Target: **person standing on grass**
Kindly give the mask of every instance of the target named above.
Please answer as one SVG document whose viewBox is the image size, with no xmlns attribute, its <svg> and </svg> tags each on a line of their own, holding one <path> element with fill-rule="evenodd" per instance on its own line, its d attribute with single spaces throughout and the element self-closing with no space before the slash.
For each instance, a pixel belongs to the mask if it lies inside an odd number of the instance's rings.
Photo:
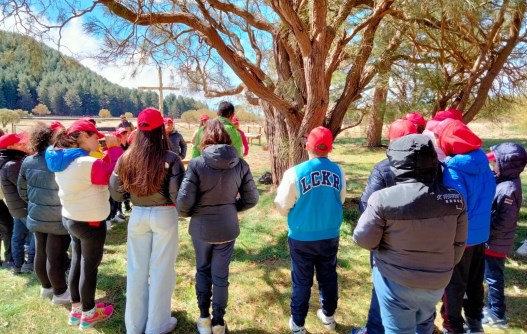
<svg viewBox="0 0 527 334">
<path fill-rule="evenodd" d="M 306 334 L 304 325 L 308 310 L 314 273 L 316 273 L 320 295 L 321 309 L 317 310 L 317 315 L 327 329 L 334 329 L 336 325 L 334 314 L 337 307 L 338 295 L 338 288 L 336 267 L 339 244 L 340 229 L 343 217 L 343 205 L 346 193 L 345 175 L 341 167 L 329 160 L 328 155 L 332 151 L 333 136 L 330 130 L 320 126 L 312 130 L 307 137 L 306 149 L 308 153 L 309 160 L 293 167 L 285 172 L 278 188 L 274 204 L 278 211 L 287 218 L 288 228 L 288 240 L 291 258 L 291 274 L 293 286 L 291 300 L 291 316 L 288 325 L 294 334 Z"/>
<path fill-rule="evenodd" d="M 76 121 L 67 129 L 58 129 L 54 136 L 54 146 L 50 146 L 46 151 L 45 156 L 47 165 L 50 171 L 55 173 L 55 179 L 59 187 L 59 196 L 62 207 L 63 224 L 72 237 L 72 253 L 71 266 L 68 280 L 71 297 L 72 307 L 69 316 L 68 325 L 78 325 L 80 329 L 89 329 L 97 323 L 108 319 L 113 314 L 113 306 L 95 302 L 98 268 L 102 260 L 106 233 L 106 225 L 105 221 L 110 212 L 109 192 L 108 187 L 110 176 L 118 159 L 123 152 L 116 137 L 112 135 L 105 135 L 97 131 L 95 125 L 87 120 L 81 119 Z M 97 150 L 99 146 L 99 141 L 102 137 L 106 139 L 107 151 L 107 159 L 98 159 L 90 156 L 90 152 Z"/>
<path fill-rule="evenodd" d="M 9 210 L 4 201 L 4 195 L 0 188 L 0 251 L 1 249 L 1 245 L 3 242 L 4 252 L 3 251 L 4 257 L 2 262 L 1 260 L 1 267 L 9 270 L 13 270 L 14 264 L 12 255 L 11 250 L 11 240 L 13 232 L 13 218 L 9 212 Z M 0 137 L 4 135 L 4 131 L 0 128 Z"/>
<path fill-rule="evenodd" d="M 33 265 L 35 253 L 35 246 L 33 233 L 29 232 L 26 222 L 27 212 L 27 204 L 20 196 L 17 189 L 17 182 L 22 162 L 29 152 L 27 145 L 28 137 L 26 133 L 12 133 L 0 137 L 0 172 L 1 188 L 5 197 L 5 201 L 10 213 L 14 220 L 13 232 L 11 242 L 12 257 L 14 262 L 13 273 L 29 273 L 33 272 Z M 27 261 L 25 261 L 25 251 L 24 247 L 27 240 L 30 240 Z"/>
<path fill-rule="evenodd" d="M 207 114 L 201 116 L 199 122 L 199 126 L 194 132 L 192 136 L 191 143 L 194 145 L 196 145 L 196 139 L 197 135 L 200 130 L 210 118 Z"/>
<path fill-rule="evenodd" d="M 508 321 L 506 315 L 506 308 L 504 286 L 505 281 L 504 274 L 505 260 L 513 247 L 522 200 L 522 191 L 520 175 L 527 163 L 527 152 L 523 146 L 512 142 L 507 142 L 490 147 L 491 152 L 487 156 L 493 167 L 496 183 L 496 193 L 492 204 L 490 236 L 485 246 L 485 280 L 488 286 L 487 307 L 482 323 L 485 326 L 503 328 L 508 328 Z"/>
<path fill-rule="evenodd" d="M 224 101 L 219 104 L 218 109 L 216 120 L 219 120 L 229 135 L 233 146 L 236 150 L 240 158 L 244 157 L 243 156 L 243 146 L 241 137 L 239 133 L 232 122 L 235 112 L 234 106 L 229 102 Z M 194 145 L 193 148 L 192 158 L 198 157 L 201 153 L 200 145 Z M 203 130 L 203 127 L 200 127 L 196 136 L 195 142 L 201 143 L 201 138 Z"/>
<path fill-rule="evenodd" d="M 366 210 L 370 196 L 376 191 L 395 185 L 395 177 L 391 169 L 389 159 L 387 158 L 375 164 L 368 178 L 367 184 L 361 196 L 359 203 L 359 211 L 361 214 Z M 371 298 L 366 326 L 359 328 L 352 328 L 349 334 L 384 334 L 384 327 L 383 327 L 379 304 L 374 285 L 372 288 Z M 414 123 L 406 119 L 399 119 L 390 124 L 388 128 L 387 136 L 390 142 L 407 135 L 412 134 L 416 134 L 418 130 Z M 373 250 L 370 254 L 370 264 L 373 269 Z"/>
<path fill-rule="evenodd" d="M 472 333 L 483 333 L 482 321 L 484 300 L 484 290 L 483 286 L 485 265 L 484 261 L 485 243 L 489 239 L 490 229 L 491 209 L 495 191 L 496 183 L 490 168 L 486 155 L 481 148 L 482 143 L 481 139 L 459 120 L 451 119 L 444 119 L 434 129 L 438 145 L 447 156 L 443 164 L 443 180 L 444 184 L 457 190 L 461 193 L 466 203 L 468 219 L 468 237 L 466 243 L 466 248 L 462 258 L 455 268 L 451 279 L 442 298 L 441 315 L 443 319 L 443 332 L 447 334 L 459 334 L 464 333 L 464 323 Z M 461 311 L 464 310 L 464 318 Z"/>
<path fill-rule="evenodd" d="M 436 153 L 432 143 L 425 135 L 409 134 L 390 143 L 387 154 L 396 185 L 375 192 L 369 197 L 366 210 L 362 214 L 353 233 L 353 241 L 361 247 L 374 251 L 373 282 L 380 308 L 384 332 L 388 334 L 432 334 L 435 315 L 435 307 L 450 279 L 455 265 L 462 257 L 467 236 L 467 218 L 464 200 L 459 192 L 442 184 L 436 178 L 439 167 Z"/>
<path fill-rule="evenodd" d="M 189 229 L 196 257 L 196 292 L 200 316 L 196 326 L 200 334 L 224 334 L 226 326 L 224 318 L 227 305 L 229 280 L 228 282 L 229 267 L 234 248 L 235 241 L 240 232 L 239 221 L 237 213 L 255 206 L 260 198 L 248 164 L 240 158 L 237 151 L 231 144 L 231 138 L 219 118 L 207 122 L 200 137 L 201 155 L 190 161 L 177 198 L 177 207 L 181 217 L 191 217 Z M 212 321 L 210 317 L 211 296 L 212 298 Z"/>
<path fill-rule="evenodd" d="M 67 252 L 72 239 L 62 223 L 61 206 L 58 193 L 59 189 L 53 173 L 48 169 L 45 159 L 45 151 L 52 142 L 53 132 L 51 127 L 42 122 L 37 122 L 31 130 L 29 142 L 34 154 L 26 157 L 22 163 L 17 183 L 19 196 L 28 204 L 27 226 L 29 230 L 34 233 L 36 248 L 34 267 L 35 272 L 41 283 L 40 297 L 45 298 L 52 298 L 52 304 L 69 304 L 71 301 L 65 274 L 69 260 Z"/>
<path fill-rule="evenodd" d="M 132 122 L 128 121 L 126 115 L 122 114 L 121 116 L 120 114 L 120 120 L 121 122 L 117 125 L 116 129 L 123 128 L 127 130 L 128 132 L 129 133 L 135 129 L 135 128 Z"/>
<path fill-rule="evenodd" d="M 248 155 L 249 151 L 249 146 L 247 138 L 244 132 L 240 128 L 239 120 L 235 117 L 232 118 L 232 123 L 233 123 L 236 129 L 239 133 L 240 134 L 243 146 L 243 155 L 244 157 Z"/>
<path fill-rule="evenodd" d="M 173 119 L 168 117 L 164 118 L 165 129 L 168 136 L 169 141 L 171 145 L 171 150 L 179 156 L 181 160 L 185 159 L 186 154 L 187 150 L 187 145 L 182 135 L 175 129 Z"/>
<path fill-rule="evenodd" d="M 163 124 L 163 118 L 159 111 L 150 107 L 140 112 L 138 116 L 137 132 L 134 142 L 118 161 L 110 180 L 110 191 L 113 199 L 120 202 L 128 194 L 134 206 L 128 225 L 127 250 L 127 276 L 125 322 L 127 334 L 155 334 L 172 332 L 177 324 L 177 319 L 171 316 L 171 298 L 176 282 L 176 275 L 174 268 L 178 251 L 178 216 L 175 204 L 178 192 L 185 170 L 180 158 L 176 153 L 170 150 L 170 145 Z"/>
</svg>

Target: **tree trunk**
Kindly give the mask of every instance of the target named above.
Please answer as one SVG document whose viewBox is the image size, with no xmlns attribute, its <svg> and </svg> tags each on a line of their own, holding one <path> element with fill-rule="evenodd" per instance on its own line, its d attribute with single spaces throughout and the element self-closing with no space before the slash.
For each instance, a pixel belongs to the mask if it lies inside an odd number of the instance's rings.
<svg viewBox="0 0 527 334">
<path fill-rule="evenodd" d="M 382 75 L 376 85 L 374 91 L 373 102 L 372 102 L 370 119 L 369 120 L 367 130 L 366 147 L 377 147 L 381 146 L 382 130 L 384 122 L 384 117 L 386 109 L 387 96 L 388 86 L 388 76 Z"/>
<path fill-rule="evenodd" d="M 275 186 L 279 184 L 286 170 L 296 164 L 307 159 L 307 153 L 302 138 L 297 135 L 299 129 L 287 123 L 279 111 L 266 102 L 261 101 L 261 106 L 265 116 L 265 132 L 268 144 L 268 150 L 270 157 L 272 178 Z"/>
</svg>

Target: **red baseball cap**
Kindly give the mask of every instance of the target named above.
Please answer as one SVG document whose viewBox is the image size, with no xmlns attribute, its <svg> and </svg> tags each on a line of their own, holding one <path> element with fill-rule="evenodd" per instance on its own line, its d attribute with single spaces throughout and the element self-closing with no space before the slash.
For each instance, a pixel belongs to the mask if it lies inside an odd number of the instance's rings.
<svg viewBox="0 0 527 334">
<path fill-rule="evenodd" d="M 24 144 L 28 142 L 28 138 L 27 133 L 22 132 L 20 133 L 16 133 L 6 134 L 0 137 L 0 149 L 3 149 L 9 146 L 19 143 Z"/>
<path fill-rule="evenodd" d="M 387 135 L 390 141 L 393 141 L 399 138 L 409 134 L 415 134 L 418 132 L 415 124 L 408 120 L 404 119 L 398 119 L 389 125 Z"/>
<path fill-rule="evenodd" d="M 445 119 L 436 126 L 434 130 L 438 137 L 438 144 L 445 154 L 449 155 L 464 154 L 472 151 L 481 148 L 482 142 L 480 138 L 469 129 L 469 127 L 459 120 L 451 119 Z"/>
<path fill-rule="evenodd" d="M 91 132 L 96 133 L 99 139 L 105 138 L 105 135 L 98 131 L 95 125 L 90 121 L 86 119 L 81 119 L 77 120 L 68 128 L 67 133 L 69 135 L 73 134 L 73 133 L 82 131 L 87 132 Z"/>
<path fill-rule="evenodd" d="M 173 119 L 168 117 L 166 117 L 162 120 L 164 120 L 164 124 L 173 124 Z"/>
<path fill-rule="evenodd" d="M 121 128 L 123 127 L 119 128 L 115 131 L 114 132 L 113 134 L 117 137 L 120 137 L 124 134 L 122 133 L 126 133 L 129 131 L 125 128 Z"/>
<path fill-rule="evenodd" d="M 324 127 L 320 126 L 311 130 L 307 138 L 306 148 L 315 152 L 319 154 L 326 154 L 332 151 L 333 136 L 330 130 Z"/>
<path fill-rule="evenodd" d="M 490 152 L 486 154 L 486 155 L 489 161 L 496 161 L 496 159 L 495 155 L 493 151 Z"/>
<path fill-rule="evenodd" d="M 150 131 L 163 125 L 164 124 L 164 120 L 161 114 L 157 109 L 151 108 L 147 108 L 140 112 L 137 119 L 138 125 L 138 129 L 142 131 Z"/>
<path fill-rule="evenodd" d="M 463 115 L 459 110 L 455 109 L 451 108 L 453 109 L 449 109 L 437 112 L 433 119 L 434 120 L 438 121 L 442 121 L 446 119 L 453 119 L 462 121 L 463 117 Z"/>
<path fill-rule="evenodd" d="M 420 113 L 415 112 L 411 112 L 407 114 L 403 119 L 410 121 L 417 126 L 422 126 L 420 127 L 425 128 L 426 124 L 426 122 L 424 118 Z"/>
<path fill-rule="evenodd" d="M 64 125 L 58 121 L 53 121 L 52 123 L 51 121 L 50 127 L 53 133 L 59 130 L 60 129 L 65 129 Z"/>
<path fill-rule="evenodd" d="M 130 144 L 132 144 L 133 141 L 137 132 L 137 129 L 134 129 L 129 135 L 127 139 L 127 143 Z"/>
<path fill-rule="evenodd" d="M 232 123 L 236 125 L 237 123 L 239 126 L 239 120 L 235 117 L 234 117 L 231 119 Z"/>
<path fill-rule="evenodd" d="M 205 114 L 206 115 L 202 115 L 200 118 L 200 122 L 208 121 L 210 118 L 209 116 Z"/>
</svg>

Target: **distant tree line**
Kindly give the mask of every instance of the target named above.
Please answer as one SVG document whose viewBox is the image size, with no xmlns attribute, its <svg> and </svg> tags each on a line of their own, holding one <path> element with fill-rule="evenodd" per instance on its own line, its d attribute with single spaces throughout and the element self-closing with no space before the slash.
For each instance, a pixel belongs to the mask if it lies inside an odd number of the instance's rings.
<svg viewBox="0 0 527 334">
<path fill-rule="evenodd" d="M 31 111 L 40 104 L 44 105 L 54 115 L 97 115 L 101 109 L 108 109 L 113 116 L 131 112 L 135 115 L 144 108 L 158 105 L 158 97 L 155 92 L 143 91 L 125 88 L 112 83 L 68 57 L 62 56 L 56 51 L 28 37 L 17 34 L 0 31 L 0 108 L 9 109 L 19 109 Z M 164 111 L 177 118 L 186 110 L 206 108 L 205 104 L 194 99 L 180 96 L 168 95 L 164 101 Z M 44 106 L 39 106 L 36 110 L 41 110 Z"/>
</svg>

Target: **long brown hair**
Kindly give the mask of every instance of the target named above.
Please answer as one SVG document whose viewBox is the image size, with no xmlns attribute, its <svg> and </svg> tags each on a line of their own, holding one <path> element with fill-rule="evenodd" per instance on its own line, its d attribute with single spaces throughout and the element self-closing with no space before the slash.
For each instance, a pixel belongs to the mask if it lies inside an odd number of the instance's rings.
<svg viewBox="0 0 527 334">
<path fill-rule="evenodd" d="M 52 144 L 53 132 L 51 128 L 43 122 L 37 121 L 30 131 L 29 145 L 32 151 L 38 153 L 44 152 L 48 146 Z"/>
<path fill-rule="evenodd" d="M 163 125 L 150 131 L 137 131 L 134 139 L 131 145 L 120 159 L 116 169 L 117 173 L 123 184 L 124 190 L 139 196 L 146 196 L 157 192 L 162 188 L 167 172 L 165 165 L 167 150 L 169 150 L 169 142 Z"/>
<path fill-rule="evenodd" d="M 75 148 L 79 147 L 79 139 L 80 135 L 84 132 L 89 136 L 92 136 L 95 132 L 88 131 L 77 131 L 73 133 L 68 135 L 66 128 L 60 128 L 56 130 L 52 138 L 52 142 L 53 142 L 55 147 L 60 148 Z"/>
<path fill-rule="evenodd" d="M 231 145 L 232 141 L 229 134 L 225 129 L 222 123 L 218 119 L 208 120 L 204 127 L 200 142 L 201 151 L 207 147 L 207 146 L 219 144 L 226 144 Z"/>
</svg>

